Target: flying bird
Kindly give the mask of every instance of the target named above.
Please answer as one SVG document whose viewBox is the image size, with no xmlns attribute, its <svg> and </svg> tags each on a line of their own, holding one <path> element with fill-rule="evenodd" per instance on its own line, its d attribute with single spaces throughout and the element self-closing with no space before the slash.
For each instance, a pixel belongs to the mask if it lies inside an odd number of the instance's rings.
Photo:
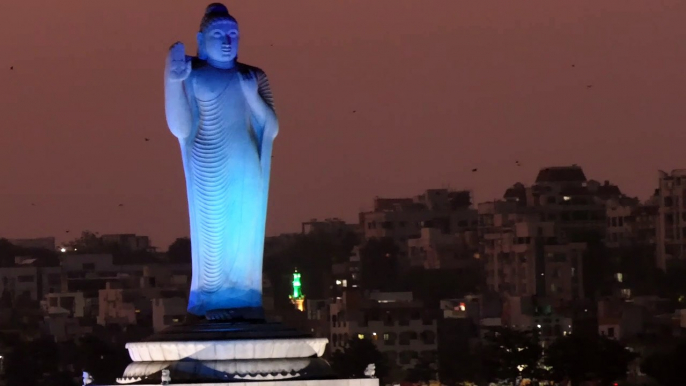
<svg viewBox="0 0 686 386">
<path fill-rule="evenodd" d="M 591 88 L 594 86 L 591 85 L 587 85 L 587 88 Z"/>
<path fill-rule="evenodd" d="M 124 204 L 120 204 L 117 206 L 122 207 L 124 206 Z"/>
<path fill-rule="evenodd" d="M 13 70 L 15 68 L 12 66 L 11 65 L 10 70 Z"/>
<path fill-rule="evenodd" d="M 71 231 L 67 230 L 66 229 L 65 233 L 69 233 Z"/>
<path fill-rule="evenodd" d="M 148 138 L 144 138 L 144 139 L 146 142 L 151 140 Z"/>
<path fill-rule="evenodd" d="M 573 67 L 575 67 L 575 64 L 570 65 Z"/>
<path fill-rule="evenodd" d="M 472 169 L 472 172 L 477 172 L 477 170 L 479 169 L 476 168 Z"/>
</svg>

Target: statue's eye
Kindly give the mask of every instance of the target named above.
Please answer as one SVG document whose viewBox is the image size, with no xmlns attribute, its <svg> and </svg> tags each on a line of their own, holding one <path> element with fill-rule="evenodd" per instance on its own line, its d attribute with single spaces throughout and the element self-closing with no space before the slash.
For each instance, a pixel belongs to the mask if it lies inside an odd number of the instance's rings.
<svg viewBox="0 0 686 386">
<path fill-rule="evenodd" d="M 238 32 L 239 31 L 233 30 L 229 32 L 229 36 L 233 37 L 237 37 L 238 36 Z"/>
</svg>

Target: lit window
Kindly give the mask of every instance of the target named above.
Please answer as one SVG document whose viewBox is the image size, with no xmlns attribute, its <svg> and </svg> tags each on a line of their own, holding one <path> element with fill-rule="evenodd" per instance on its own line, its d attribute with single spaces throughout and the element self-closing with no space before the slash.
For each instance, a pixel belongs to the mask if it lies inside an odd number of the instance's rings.
<svg viewBox="0 0 686 386">
<path fill-rule="evenodd" d="M 390 335 L 387 333 L 385 333 L 384 336 L 384 341 L 386 341 L 390 340 Z"/>
<path fill-rule="evenodd" d="M 464 311 L 466 310 L 466 306 L 464 302 L 461 302 L 459 305 L 459 309 L 460 311 Z"/>
<path fill-rule="evenodd" d="M 358 339 L 364 339 L 364 334 L 358 334 Z"/>
<path fill-rule="evenodd" d="M 621 273 L 616 273 L 616 280 L 621 283 L 622 281 L 623 283 L 623 274 Z"/>
<path fill-rule="evenodd" d="M 563 200 L 566 201 L 572 200 L 571 199 L 571 197 L 569 196 L 563 196 Z"/>
<path fill-rule="evenodd" d="M 342 285 L 343 287 L 347 287 L 347 280 L 342 280 Z"/>
<path fill-rule="evenodd" d="M 341 285 L 342 281 L 341 283 L 341 280 L 336 280 L 336 285 Z"/>
</svg>

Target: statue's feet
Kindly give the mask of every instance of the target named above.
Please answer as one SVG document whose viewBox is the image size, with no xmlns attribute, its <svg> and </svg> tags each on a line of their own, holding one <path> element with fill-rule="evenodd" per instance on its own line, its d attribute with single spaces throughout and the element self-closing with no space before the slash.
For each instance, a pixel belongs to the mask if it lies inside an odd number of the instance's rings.
<svg viewBox="0 0 686 386">
<path fill-rule="evenodd" d="M 244 308 L 223 309 L 211 310 L 205 313 L 206 320 L 217 321 L 232 321 L 265 322 L 265 315 L 262 307 L 246 307 Z"/>
</svg>

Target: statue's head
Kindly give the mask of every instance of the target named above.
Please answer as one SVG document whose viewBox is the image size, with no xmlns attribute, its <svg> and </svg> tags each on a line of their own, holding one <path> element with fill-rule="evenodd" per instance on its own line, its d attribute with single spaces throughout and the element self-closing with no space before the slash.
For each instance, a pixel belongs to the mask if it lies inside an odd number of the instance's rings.
<svg viewBox="0 0 686 386">
<path fill-rule="evenodd" d="M 227 9 L 224 5 L 218 3 L 214 3 L 208 6 L 203 17 L 197 37 L 198 49 L 198 58 L 204 60 L 208 60 L 216 64 L 232 65 L 236 60 L 238 52 L 239 34 L 238 23 L 229 13 Z"/>
</svg>

